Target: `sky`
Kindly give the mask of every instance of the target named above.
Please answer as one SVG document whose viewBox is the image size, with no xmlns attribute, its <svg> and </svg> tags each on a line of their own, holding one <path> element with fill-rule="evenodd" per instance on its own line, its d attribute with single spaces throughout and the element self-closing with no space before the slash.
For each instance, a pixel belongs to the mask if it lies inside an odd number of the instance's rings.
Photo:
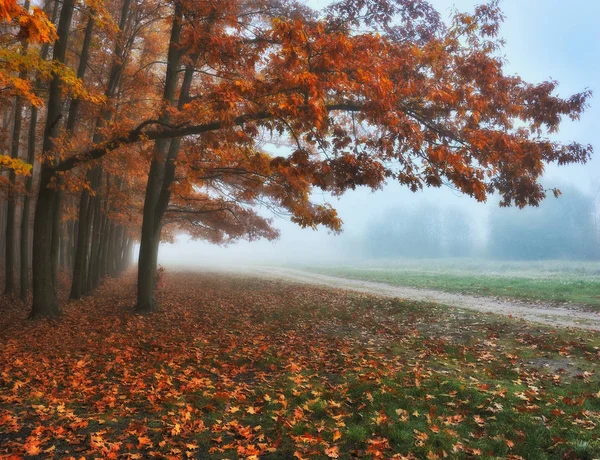
<svg viewBox="0 0 600 460">
<path fill-rule="evenodd" d="M 588 88 L 595 92 L 590 107 L 578 122 L 565 121 L 555 139 L 565 142 L 575 141 L 595 146 L 598 153 L 587 165 L 548 166 L 545 175 L 546 180 L 574 185 L 589 194 L 600 187 L 600 28 L 597 23 L 600 16 L 600 0 L 502 0 L 501 5 L 506 17 L 499 34 L 506 40 L 504 52 L 507 62 L 507 72 L 520 75 L 524 80 L 535 83 L 551 79 L 559 82 L 558 95 L 567 96 Z M 362 235 L 368 224 L 398 206 L 417 206 L 426 202 L 463 208 L 483 228 L 490 207 L 497 206 L 497 200 L 480 204 L 447 188 L 427 190 L 414 194 L 393 183 L 380 191 L 356 190 L 332 201 L 344 222 L 343 235 L 332 235 L 326 230 L 301 229 L 282 218 L 277 218 L 275 224 L 281 231 L 281 238 L 275 242 L 242 242 L 226 247 L 219 247 L 192 240 L 184 236 L 179 237 L 176 244 L 162 244 L 159 253 L 159 264 L 232 264 L 252 262 L 285 262 L 308 263 L 318 260 L 326 263 L 352 259 L 352 246 Z M 449 19 L 454 6 L 461 11 L 470 11 L 482 1 L 464 0 L 429 0 L 445 19 Z M 319 0 L 309 0 L 305 2 L 315 8 L 322 8 L 330 2 Z"/>
</svg>

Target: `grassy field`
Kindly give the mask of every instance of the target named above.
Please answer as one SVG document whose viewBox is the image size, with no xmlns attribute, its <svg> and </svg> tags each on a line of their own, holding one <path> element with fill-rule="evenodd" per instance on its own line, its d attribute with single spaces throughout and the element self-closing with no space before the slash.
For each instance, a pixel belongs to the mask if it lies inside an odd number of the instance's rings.
<svg viewBox="0 0 600 460">
<path fill-rule="evenodd" d="M 593 459 L 600 457 L 600 333 L 555 331 L 508 319 L 414 302 L 402 302 L 358 294 L 240 276 L 191 273 L 171 273 L 161 294 L 163 311 L 143 318 L 130 313 L 134 300 L 134 277 L 108 281 L 94 298 L 69 302 L 60 321 L 26 321 L 26 307 L 4 301 L 0 307 L 0 452 L 13 458 L 170 458 L 327 459 L 374 458 L 422 459 L 455 458 Z"/>
<path fill-rule="evenodd" d="M 468 260 L 422 260 L 420 261 L 376 261 L 357 263 L 353 265 L 335 265 L 303 266 L 299 268 L 314 272 L 342 277 L 386 283 L 394 285 L 444 290 L 443 291 L 553 303 L 572 303 L 590 307 L 595 310 L 600 310 L 600 263 L 580 262 L 540 262 L 536 263 L 502 262 L 487 262 Z"/>
</svg>

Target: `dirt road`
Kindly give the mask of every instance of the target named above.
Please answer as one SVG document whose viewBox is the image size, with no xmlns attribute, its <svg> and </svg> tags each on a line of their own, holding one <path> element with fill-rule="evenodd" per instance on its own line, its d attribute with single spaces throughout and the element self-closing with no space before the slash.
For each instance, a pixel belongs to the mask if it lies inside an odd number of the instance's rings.
<svg viewBox="0 0 600 460">
<path fill-rule="evenodd" d="M 375 295 L 421 301 L 426 301 L 484 312 L 489 312 L 513 317 L 557 327 L 573 327 L 600 331 L 600 313 L 586 311 L 572 307 L 554 307 L 515 301 L 445 292 L 441 291 L 407 287 L 395 286 L 381 283 L 349 279 L 307 272 L 299 270 L 275 267 L 255 267 L 250 271 L 254 274 L 270 278 L 275 278 L 302 283 L 327 286 L 340 289 L 356 291 Z"/>
</svg>

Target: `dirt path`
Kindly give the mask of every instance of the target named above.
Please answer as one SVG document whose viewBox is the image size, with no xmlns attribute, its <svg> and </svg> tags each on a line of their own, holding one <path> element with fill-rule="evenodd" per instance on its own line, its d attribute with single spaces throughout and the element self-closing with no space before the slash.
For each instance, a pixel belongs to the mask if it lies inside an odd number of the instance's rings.
<svg viewBox="0 0 600 460">
<path fill-rule="evenodd" d="M 349 279 L 284 268 L 256 267 L 251 269 L 251 273 L 270 278 L 278 278 L 302 283 L 320 285 L 372 294 L 381 296 L 402 298 L 411 300 L 426 301 L 484 312 L 489 312 L 523 319 L 527 321 L 541 323 L 557 327 L 574 327 L 600 331 L 600 313 L 589 312 L 574 308 L 545 306 L 529 304 L 522 302 L 444 292 L 435 290 L 396 286 L 381 283 Z"/>
</svg>

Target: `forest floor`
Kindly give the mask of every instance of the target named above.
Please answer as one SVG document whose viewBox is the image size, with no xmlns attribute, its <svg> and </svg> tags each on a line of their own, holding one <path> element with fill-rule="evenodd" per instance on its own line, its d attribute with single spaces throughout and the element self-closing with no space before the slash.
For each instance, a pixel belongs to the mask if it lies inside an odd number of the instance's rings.
<svg viewBox="0 0 600 460">
<path fill-rule="evenodd" d="M 554 329 L 505 317 L 438 305 L 244 275 L 167 271 L 166 282 L 159 294 L 163 309 L 154 315 L 134 315 L 135 273 L 105 282 L 93 297 L 64 303 L 64 314 L 59 320 L 28 321 L 26 305 L 0 299 L 0 458 L 259 458 L 263 459 L 361 458 L 436 459 L 440 458 L 591 459 L 600 457 L 600 332 Z"/>
<path fill-rule="evenodd" d="M 253 267 L 250 272 L 271 278 L 285 279 L 297 282 L 355 291 L 374 295 L 418 301 L 432 302 L 450 306 L 464 308 L 481 312 L 494 313 L 556 327 L 574 327 L 600 331 L 600 309 L 586 305 L 567 304 L 538 299 L 498 297 L 482 294 L 477 295 L 461 292 L 448 292 L 447 290 L 405 286 L 402 279 L 390 283 L 389 278 L 380 275 L 360 272 L 346 272 L 334 269 L 312 269 L 304 270 L 281 267 Z M 342 276 L 333 276 L 325 273 L 341 273 Z M 371 279 L 383 279 L 384 282 L 368 281 Z M 518 289 L 512 289 L 518 294 Z"/>
</svg>

